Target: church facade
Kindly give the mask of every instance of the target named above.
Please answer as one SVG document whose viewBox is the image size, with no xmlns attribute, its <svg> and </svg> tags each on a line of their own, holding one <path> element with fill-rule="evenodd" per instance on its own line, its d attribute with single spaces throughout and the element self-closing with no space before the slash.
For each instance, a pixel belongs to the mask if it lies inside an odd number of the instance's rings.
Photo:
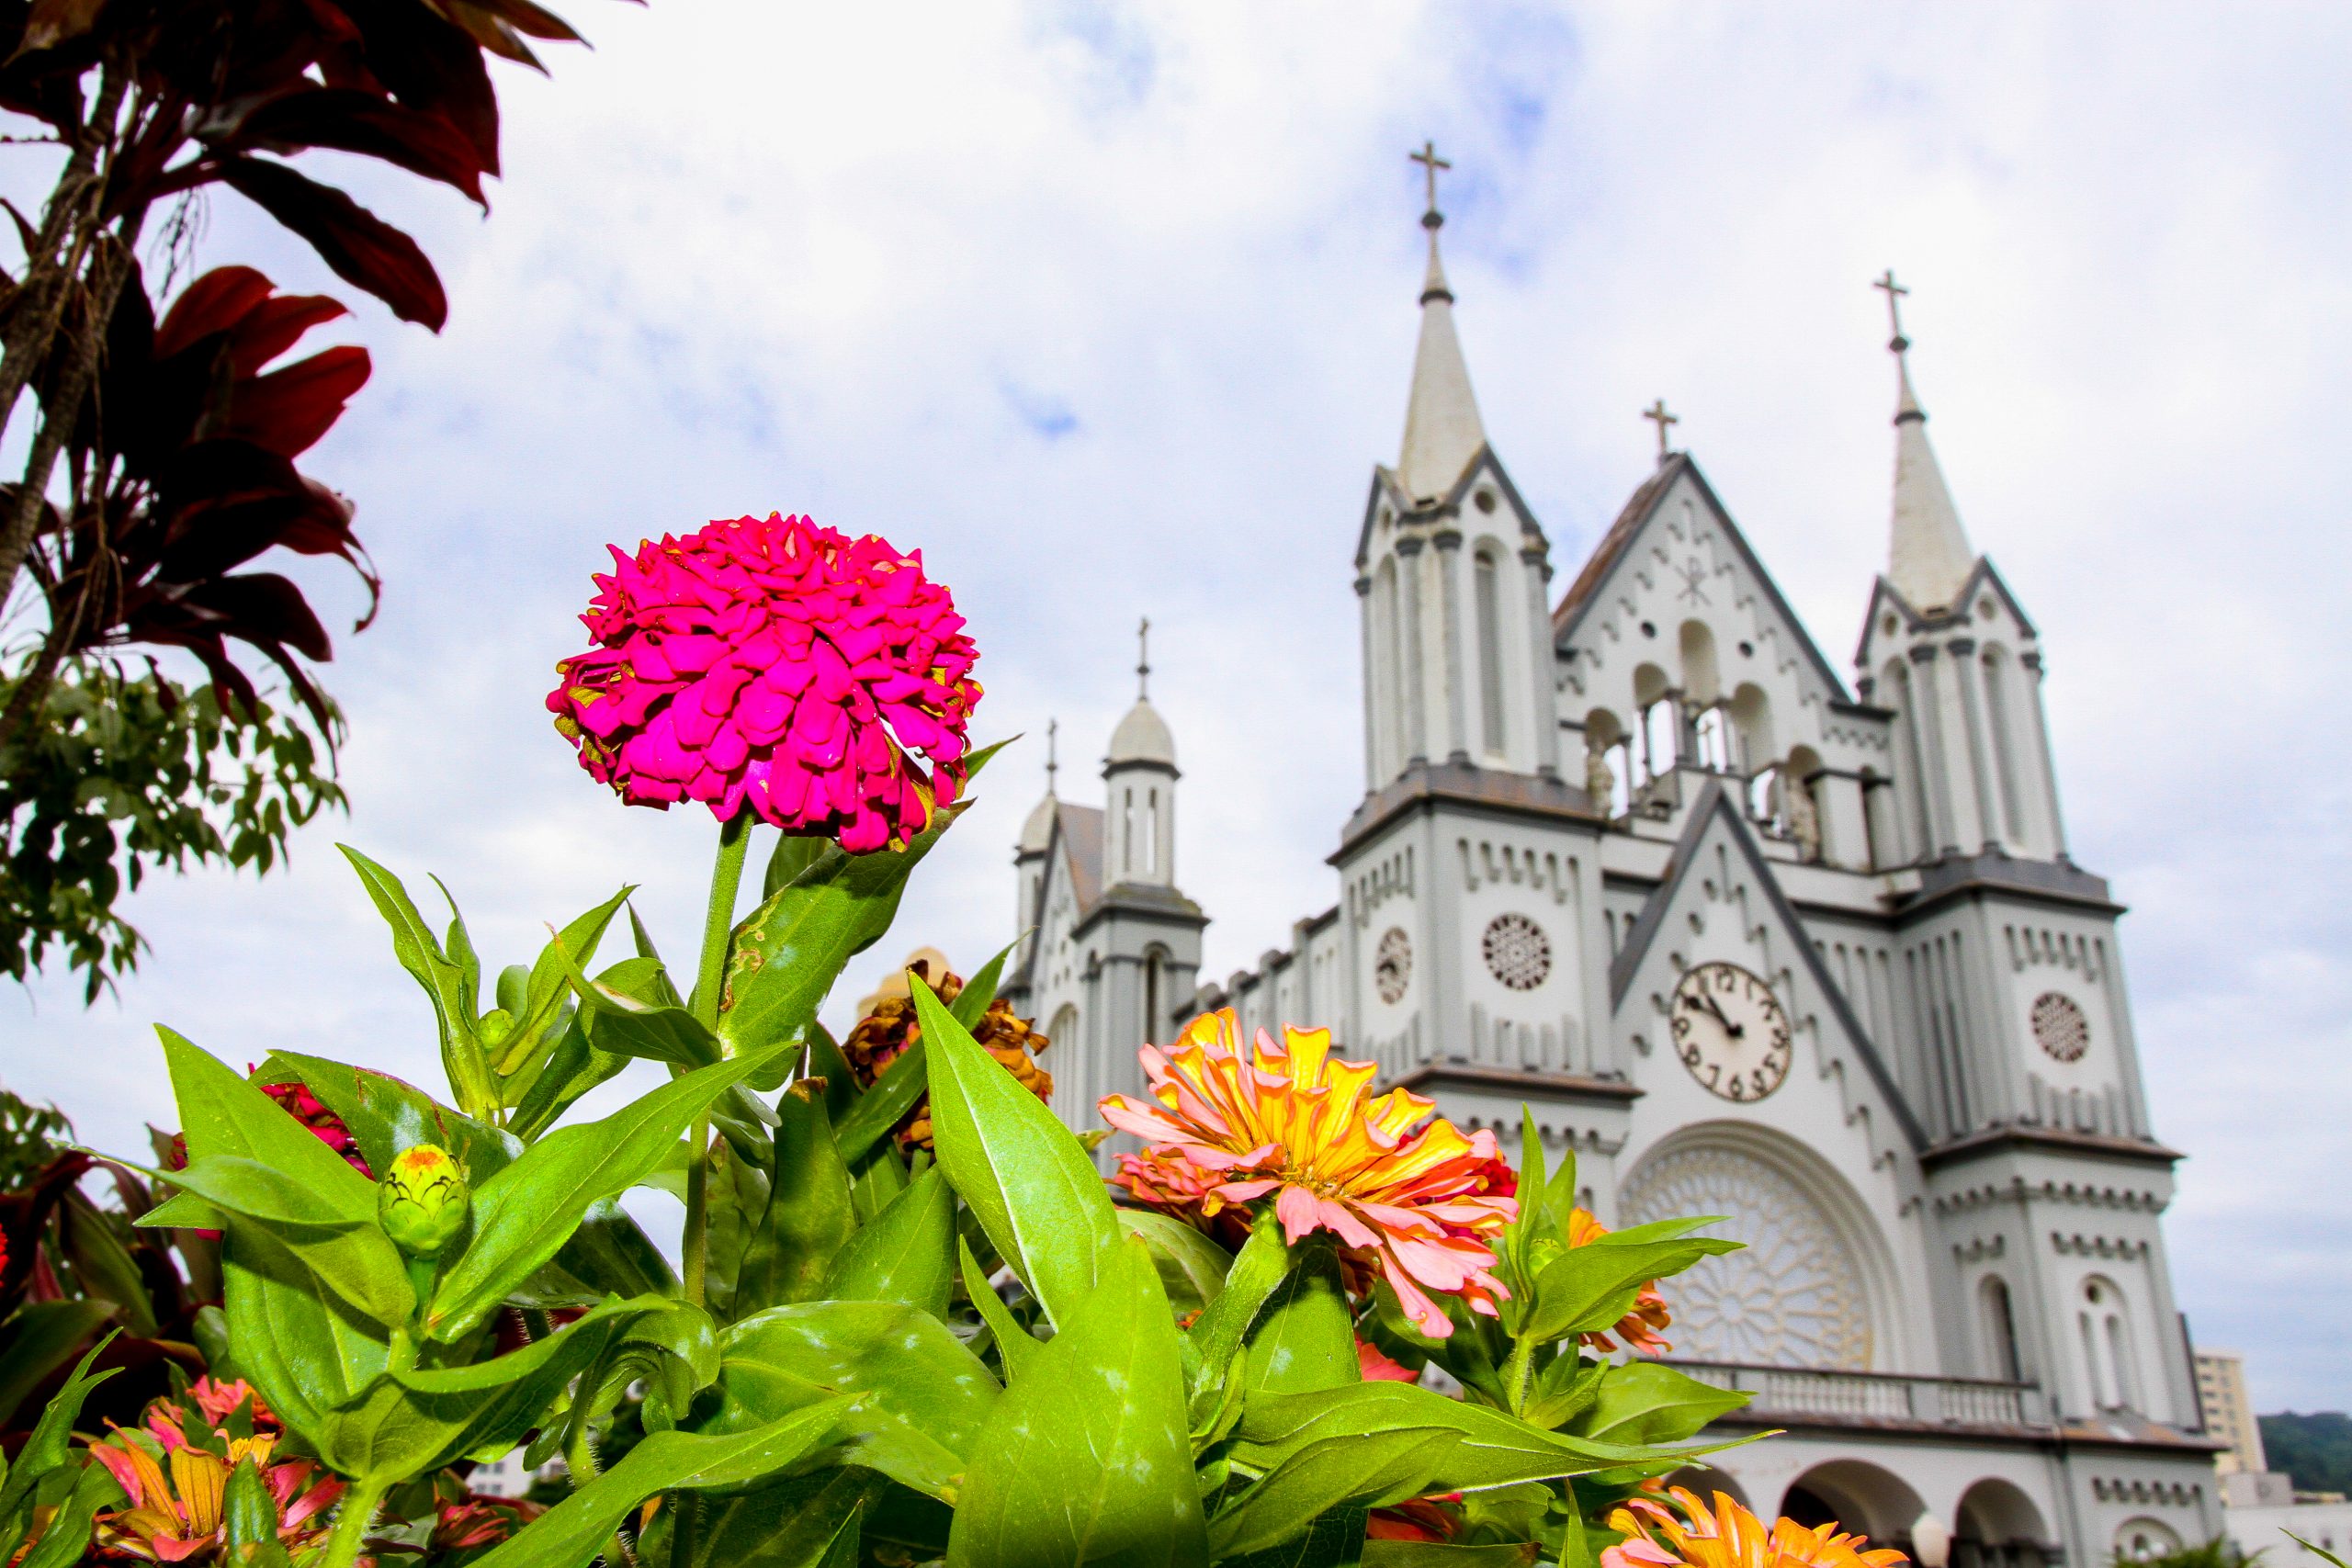
<svg viewBox="0 0 2352 1568">
<path fill-rule="evenodd" d="M 2213 1468 L 2159 1229 L 2177 1158 L 2149 1125 L 2109 884 L 2070 860 L 2041 697 L 2040 631 L 1990 560 L 1971 547 L 1930 446 L 1896 316 L 1895 465 L 1889 560 L 1871 586 L 1850 685 L 1799 622 L 1692 457 L 1661 448 L 1659 461 L 1561 593 L 1547 536 L 1487 440 L 1455 329 L 1432 199 L 1419 337 L 1399 461 L 1374 467 L 1351 563 L 1362 610 L 1365 794 L 1329 852 L 1339 896 L 1250 971 L 1199 984 L 1204 912 L 1179 890 L 1174 870 L 1177 750 L 1146 696 L 1111 738 L 1101 807 L 1046 796 L 1015 850 L 1021 929 L 1035 931 L 1007 990 L 1052 1036 L 1057 1110 L 1083 1126 L 1102 1093 L 1142 1089 L 1134 1048 L 1205 1009 L 1235 1007 L 1246 1027 L 1318 1023 L 1461 1123 L 1515 1131 L 1529 1106 L 1554 1156 L 1573 1148 L 1587 1204 L 1611 1224 L 1712 1213 L 1747 1247 L 1672 1280 L 1674 1362 L 1755 1398 L 1727 1428 L 1775 1427 L 1786 1435 L 1731 1451 L 1699 1480 L 1809 1523 L 1833 1517 L 1937 1568 L 2142 1557 L 2219 1534 Z"/>
</svg>

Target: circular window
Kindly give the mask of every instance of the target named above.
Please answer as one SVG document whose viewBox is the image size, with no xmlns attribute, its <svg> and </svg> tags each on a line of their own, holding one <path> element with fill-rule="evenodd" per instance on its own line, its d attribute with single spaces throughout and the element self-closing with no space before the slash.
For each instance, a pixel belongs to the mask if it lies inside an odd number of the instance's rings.
<svg viewBox="0 0 2352 1568">
<path fill-rule="evenodd" d="M 1494 492 L 1487 490 L 1481 490 L 1475 495 L 1475 502 L 1480 513 L 1492 513 L 1496 509 L 1498 502 Z"/>
<path fill-rule="evenodd" d="M 1412 964 L 1412 953 L 1409 939 L 1402 928 L 1391 927 L 1382 936 L 1375 949 L 1374 974 L 1376 991 L 1384 1004 L 1394 1005 L 1402 999 L 1408 988 Z"/>
<path fill-rule="evenodd" d="M 1534 921 L 1516 912 L 1498 915 L 1485 929 L 1482 950 L 1488 971 L 1507 987 L 1523 991 L 1534 989 L 1547 978 L 1552 966 L 1552 949 L 1547 936 Z"/>
<path fill-rule="evenodd" d="M 1744 1244 L 1742 1250 L 1703 1259 L 1663 1284 L 1673 1312 L 1671 1337 L 1677 1352 L 1708 1360 L 1818 1368 L 1865 1369 L 1871 1364 L 1872 1338 L 1868 1303 L 1857 1258 L 1828 1218 L 1799 1185 L 1778 1168 L 1732 1148 L 1705 1145 L 1669 1150 L 1643 1162 L 1621 1195 L 1621 1218 L 1629 1225 L 1692 1214 L 1725 1215 L 1718 1233 Z"/>
<path fill-rule="evenodd" d="M 2030 1008 L 2030 1023 L 2033 1036 L 2041 1048 L 2055 1060 L 2070 1063 L 2081 1059 L 2089 1045 L 2089 1028 L 2084 1010 L 2072 998 L 2060 992 L 2048 991 L 2036 998 Z"/>
</svg>

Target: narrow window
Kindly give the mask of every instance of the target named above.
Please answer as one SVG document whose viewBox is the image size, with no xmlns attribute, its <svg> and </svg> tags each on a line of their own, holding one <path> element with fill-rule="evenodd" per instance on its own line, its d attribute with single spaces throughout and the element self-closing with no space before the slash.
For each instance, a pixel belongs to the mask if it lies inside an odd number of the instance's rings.
<svg viewBox="0 0 2352 1568">
<path fill-rule="evenodd" d="M 1159 851 L 1159 805 L 1158 792 L 1155 786 L 1148 793 L 1148 807 L 1147 815 L 1147 840 L 1145 851 L 1145 864 L 1148 874 L 1157 875 L 1161 874 Z"/>
<path fill-rule="evenodd" d="M 2109 1314 L 2105 1321 L 2109 1358 L 2113 1370 L 2115 1403 L 2122 1407 L 2137 1409 L 2140 1404 L 2127 1333 L 2119 1314 Z"/>
<path fill-rule="evenodd" d="M 1992 763 L 2008 841 L 2022 847 L 2025 832 L 2013 760 L 2015 748 L 2008 710 L 2007 662 L 1996 650 L 1987 650 L 1981 666 L 1986 707 L 1985 719 L 1993 751 Z"/>
<path fill-rule="evenodd" d="M 1144 1038 L 1147 1043 L 1156 1041 L 1160 1025 L 1161 953 L 1156 949 L 1148 953 L 1145 968 Z"/>
<path fill-rule="evenodd" d="M 1132 787 L 1124 792 L 1121 823 L 1122 848 L 1121 869 L 1123 874 L 1134 871 L 1136 867 L 1136 807 Z"/>
<path fill-rule="evenodd" d="M 2022 1381 L 2010 1293 L 2004 1280 L 1996 1277 L 1987 1279 L 1984 1292 L 1987 1334 L 1993 1376 L 2009 1382 Z"/>
<path fill-rule="evenodd" d="M 1503 683 L 1499 621 L 1499 594 L 1497 564 L 1492 555 L 1481 551 L 1476 558 L 1475 581 L 1484 746 L 1487 753 L 1503 753 L 1506 744 L 1503 705 Z"/>
</svg>

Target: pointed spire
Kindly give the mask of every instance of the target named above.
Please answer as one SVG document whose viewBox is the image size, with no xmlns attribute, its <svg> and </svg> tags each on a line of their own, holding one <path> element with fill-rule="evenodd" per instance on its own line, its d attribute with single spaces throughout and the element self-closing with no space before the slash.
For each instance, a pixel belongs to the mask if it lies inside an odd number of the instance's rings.
<svg viewBox="0 0 2352 1568">
<path fill-rule="evenodd" d="M 1397 474 L 1404 490 L 1416 501 L 1440 496 L 1453 486 L 1485 443 L 1485 434 L 1452 317 L 1453 297 L 1442 268 L 1438 239 L 1444 219 L 1436 203 L 1436 175 L 1451 164 L 1436 154 L 1432 141 L 1408 157 L 1423 166 L 1427 180 L 1427 207 L 1421 221 L 1429 236 L 1429 260 L 1420 299 L 1423 314 Z"/>
<path fill-rule="evenodd" d="M 1910 291 L 1896 282 L 1891 269 L 1872 286 L 1886 293 L 1891 324 L 1890 350 L 1898 364 L 1898 400 L 1894 421 L 1897 438 L 1887 577 L 1893 585 L 1914 607 L 1923 610 L 1947 608 L 1964 584 L 1975 560 L 1925 428 L 1927 416 L 1919 405 L 1908 373 L 1907 352 L 1911 344 L 1901 327 L 1898 301 Z"/>
<path fill-rule="evenodd" d="M 1049 718 L 1047 736 L 1047 755 L 1046 768 L 1048 798 L 1057 795 L 1057 738 L 1058 725 L 1057 718 Z"/>
<path fill-rule="evenodd" d="M 1140 619 L 1137 634 L 1138 643 L 1138 664 L 1136 671 L 1138 677 L 1138 702 L 1147 701 L 1148 696 L 1148 685 L 1150 670 L 1148 660 L 1148 642 L 1149 625 L 1148 617 Z"/>
</svg>

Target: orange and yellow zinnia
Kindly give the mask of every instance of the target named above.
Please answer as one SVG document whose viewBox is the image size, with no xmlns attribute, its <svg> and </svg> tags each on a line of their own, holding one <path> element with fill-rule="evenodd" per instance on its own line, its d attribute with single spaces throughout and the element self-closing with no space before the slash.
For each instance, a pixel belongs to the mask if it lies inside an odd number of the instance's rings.
<svg viewBox="0 0 2352 1568">
<path fill-rule="evenodd" d="M 128 1495 L 130 1506 L 97 1515 L 95 1540 L 102 1550 L 119 1556 L 172 1563 L 217 1551 L 226 1540 L 226 1491 L 234 1468 L 248 1461 L 255 1467 L 279 1510 L 279 1542 L 296 1556 L 324 1536 L 325 1512 L 345 1490 L 341 1481 L 318 1478 L 315 1463 L 302 1459 L 272 1463 L 275 1436 L 227 1438 L 225 1457 L 182 1441 L 157 1454 L 141 1433 L 119 1432 L 109 1440 L 92 1445 L 91 1455 L 107 1467 Z"/>
<path fill-rule="evenodd" d="M 1712 1511 L 1691 1492 L 1677 1486 L 1669 1491 L 1685 1517 L 1650 1497 L 1634 1497 L 1611 1516 L 1608 1526 L 1626 1538 L 1600 1553 L 1601 1568 L 1891 1568 L 1907 1561 L 1905 1553 L 1892 1549 L 1868 1550 L 1865 1537 L 1839 1533 L 1836 1523 L 1808 1528 L 1783 1517 L 1767 1527 L 1757 1516 L 1722 1492 L 1714 1493 Z"/>
<path fill-rule="evenodd" d="M 1435 1102 L 1400 1089 L 1373 1096 L 1374 1065 L 1331 1058 L 1329 1031 L 1285 1028 L 1281 1044 L 1261 1029 L 1245 1057 L 1233 1010 L 1195 1018 L 1169 1049 L 1141 1048 L 1150 1099 L 1106 1096 L 1100 1110 L 1112 1125 L 1147 1140 L 1146 1154 L 1125 1156 L 1116 1180 L 1138 1201 L 1209 1218 L 1270 1196 L 1289 1242 L 1320 1230 L 1336 1236 L 1351 1271 L 1378 1272 L 1424 1334 L 1445 1337 L 1453 1325 L 1430 1292 L 1461 1296 L 1473 1310 L 1493 1315 L 1508 1292 L 1489 1271 L 1496 1259 L 1487 1241 L 1516 1217 L 1515 1180 L 1487 1129 L 1465 1135 L 1444 1119 L 1427 1122 Z"/>
</svg>

